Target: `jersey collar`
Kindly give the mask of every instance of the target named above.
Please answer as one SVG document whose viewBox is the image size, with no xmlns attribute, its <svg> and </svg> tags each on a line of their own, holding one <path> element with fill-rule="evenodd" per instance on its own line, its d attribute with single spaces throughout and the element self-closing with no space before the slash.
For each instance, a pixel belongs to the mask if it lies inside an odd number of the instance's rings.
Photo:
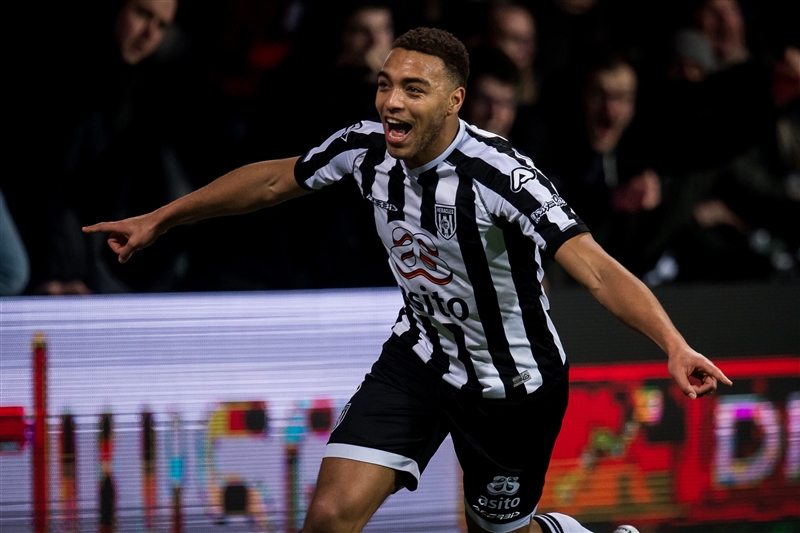
<svg viewBox="0 0 800 533">
<path fill-rule="evenodd" d="M 460 143 L 465 135 L 465 122 L 461 119 L 459 119 L 459 129 L 455 138 L 445 151 L 436 158 L 422 166 L 411 169 L 408 168 L 405 163 L 401 159 L 401 163 L 407 174 L 411 177 L 416 177 L 426 171 L 436 167 L 447 158 Z"/>
</svg>

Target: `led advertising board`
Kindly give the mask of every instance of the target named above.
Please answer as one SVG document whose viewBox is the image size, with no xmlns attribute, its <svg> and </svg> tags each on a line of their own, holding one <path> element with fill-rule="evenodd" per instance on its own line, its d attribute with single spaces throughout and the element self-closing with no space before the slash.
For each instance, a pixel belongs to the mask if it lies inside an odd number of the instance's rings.
<svg viewBox="0 0 800 533">
<path fill-rule="evenodd" d="M 340 412 L 379 353 L 403 302 L 396 288 L 255 293 L 194 294 L 2 299 L 0 305 L 0 523 L 1 531 L 298 531 L 301 525 L 328 436 Z M 685 399 L 668 377 L 664 361 L 573 365 L 569 409 L 553 457 L 540 509 L 561 511 L 589 523 L 618 522 L 642 524 L 642 532 L 662 525 L 693 526 L 724 522 L 766 522 L 800 518 L 800 359 L 796 353 L 781 356 L 717 359 L 736 385 L 695 403 Z M 401 491 L 387 501 L 367 527 L 367 531 L 463 531 L 460 469 L 448 439 L 427 469 L 416 492 Z"/>
</svg>

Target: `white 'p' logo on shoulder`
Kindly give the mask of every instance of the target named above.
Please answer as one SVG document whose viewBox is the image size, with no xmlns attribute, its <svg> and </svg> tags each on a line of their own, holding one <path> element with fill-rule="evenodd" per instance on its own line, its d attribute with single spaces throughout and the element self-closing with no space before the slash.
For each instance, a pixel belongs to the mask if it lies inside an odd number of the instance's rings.
<svg viewBox="0 0 800 533">
<path fill-rule="evenodd" d="M 361 121 L 356 124 L 349 126 L 344 130 L 340 136 L 342 140 L 346 141 L 348 140 L 348 136 L 352 131 L 359 130 L 363 125 L 363 121 Z"/>
<path fill-rule="evenodd" d="M 513 170 L 511 174 L 511 190 L 514 192 L 518 192 L 522 189 L 522 185 L 531 179 L 535 179 L 537 174 L 535 170 L 520 167 Z"/>
</svg>

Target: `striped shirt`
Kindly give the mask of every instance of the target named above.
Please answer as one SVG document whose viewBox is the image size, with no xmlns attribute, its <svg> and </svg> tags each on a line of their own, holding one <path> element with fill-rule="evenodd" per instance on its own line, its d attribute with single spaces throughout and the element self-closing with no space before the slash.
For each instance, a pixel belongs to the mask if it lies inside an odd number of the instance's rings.
<svg viewBox="0 0 800 533">
<path fill-rule="evenodd" d="M 491 398 L 521 397 L 566 373 L 566 356 L 549 314 L 549 303 L 541 285 L 543 274 L 541 252 L 553 254 L 567 239 L 588 230 L 531 160 L 513 149 L 505 139 L 461 122 L 454 142 L 436 159 L 414 170 L 388 154 L 381 123 L 363 122 L 338 132 L 299 159 L 294 172 L 300 187 L 316 190 L 349 176 L 355 179 L 364 198 L 373 204 L 377 231 L 388 252 L 390 266 L 406 302 L 392 331 L 450 385 Z"/>
</svg>

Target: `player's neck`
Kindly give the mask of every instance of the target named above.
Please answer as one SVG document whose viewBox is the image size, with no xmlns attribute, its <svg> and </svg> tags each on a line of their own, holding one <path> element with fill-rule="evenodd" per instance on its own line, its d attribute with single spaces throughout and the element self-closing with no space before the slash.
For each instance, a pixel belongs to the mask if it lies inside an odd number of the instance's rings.
<svg viewBox="0 0 800 533">
<path fill-rule="evenodd" d="M 446 123 L 440 134 L 425 148 L 413 156 L 403 161 L 408 169 L 415 169 L 424 166 L 437 158 L 449 148 L 458 135 L 460 126 L 459 120 L 457 115 L 451 115 L 446 118 Z"/>
</svg>

